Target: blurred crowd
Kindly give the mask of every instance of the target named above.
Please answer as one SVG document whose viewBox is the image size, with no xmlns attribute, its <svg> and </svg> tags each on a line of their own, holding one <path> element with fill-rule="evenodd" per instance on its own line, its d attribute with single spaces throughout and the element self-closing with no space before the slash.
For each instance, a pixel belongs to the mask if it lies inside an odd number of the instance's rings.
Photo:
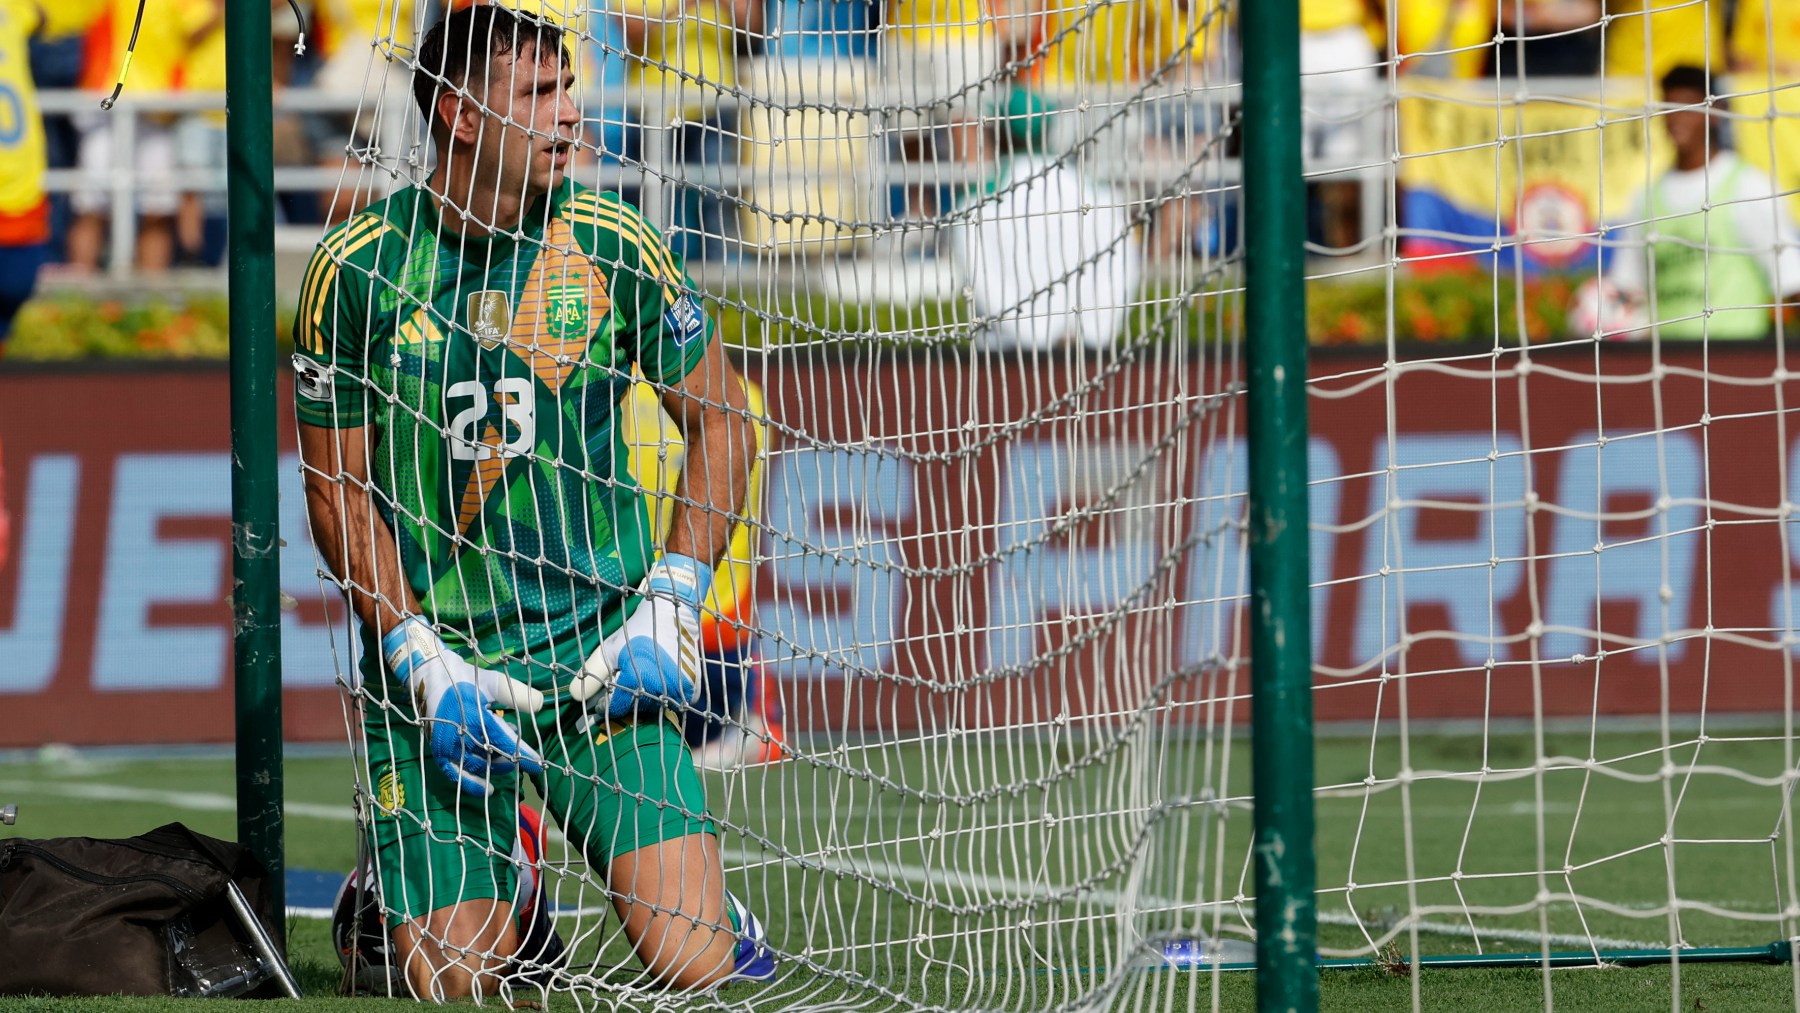
<svg viewBox="0 0 1800 1013">
<path fill-rule="evenodd" d="M 728 259 L 743 243 L 802 242 L 826 253 L 857 240 L 843 223 L 894 222 L 904 244 L 907 222 L 930 222 L 974 187 L 991 184 L 991 165 L 1023 150 L 1057 149 L 1057 135 L 1091 137 L 1123 117 L 1109 97 L 1147 87 L 1182 96 L 1236 79 L 1235 24 L 1221 0 L 524 0 L 575 29 L 592 162 L 611 167 L 689 258 Z M 1621 75 L 1653 85 L 1677 65 L 1773 83 L 1800 79 L 1800 0 L 1302 0 L 1302 62 L 1309 157 L 1344 166 L 1379 156 L 1381 81 L 1391 74 L 1451 78 Z M 77 170 L 79 187 L 52 198 L 50 260 L 69 271 L 96 271 L 108 255 L 114 174 L 126 158 L 135 172 L 135 266 L 144 273 L 219 262 L 223 238 L 224 116 L 214 111 L 138 115 L 129 141 L 97 102 L 85 112 L 46 115 L 45 148 L 51 167 Z M 278 115 L 277 166 L 365 167 L 378 161 L 402 173 L 427 161 L 410 101 L 407 60 L 416 27 L 438 17 L 440 0 L 275 0 L 275 86 L 346 97 L 342 109 Z M 223 91 L 225 0 L 152 0 L 131 60 L 128 94 Z M 109 92 L 124 58 L 137 0 L 61 0 L 72 12 L 39 31 L 30 48 L 37 89 Z M 1134 108 L 1133 136 L 1111 152 L 1126 169 L 1139 148 L 1174 147 L 1193 165 L 1195 145 L 1233 143 L 1214 134 L 1229 104 L 1206 97 Z M 1309 193 L 1312 242 L 1351 251 L 1370 234 L 1357 179 L 1348 174 L 1316 180 Z M 1175 200 L 1149 230 L 1148 255 L 1167 258 L 1234 244 L 1227 216 L 1202 201 Z M 352 200 L 326 187 L 281 192 L 278 212 L 287 223 L 321 223 L 345 216 Z M 851 169 L 875 160 L 895 168 L 879 188 Z M 735 183 L 746 168 L 764 172 L 756 194 Z M 293 51 L 304 24 L 306 51 Z"/>
</svg>

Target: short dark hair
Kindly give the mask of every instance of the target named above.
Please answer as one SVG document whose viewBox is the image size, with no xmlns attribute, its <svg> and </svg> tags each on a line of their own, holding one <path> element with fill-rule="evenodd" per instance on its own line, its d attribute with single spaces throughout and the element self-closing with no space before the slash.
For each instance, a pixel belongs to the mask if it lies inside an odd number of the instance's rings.
<svg viewBox="0 0 1800 1013">
<path fill-rule="evenodd" d="M 453 90 L 466 88 L 472 70 L 483 69 L 493 57 L 516 53 L 528 45 L 535 46 L 541 60 L 553 47 L 563 67 L 572 62 L 562 40 L 562 29 L 551 20 L 494 3 L 477 3 L 446 14 L 425 36 L 419 48 L 412 81 L 414 98 L 431 129 L 439 124 L 434 110 L 439 93 L 447 87 Z"/>
<path fill-rule="evenodd" d="M 1665 94 L 1672 90 L 1686 90 L 1695 91 L 1705 96 L 1712 96 L 1710 76 L 1707 70 L 1698 66 L 1684 64 L 1673 67 L 1660 79 L 1661 90 Z"/>
</svg>

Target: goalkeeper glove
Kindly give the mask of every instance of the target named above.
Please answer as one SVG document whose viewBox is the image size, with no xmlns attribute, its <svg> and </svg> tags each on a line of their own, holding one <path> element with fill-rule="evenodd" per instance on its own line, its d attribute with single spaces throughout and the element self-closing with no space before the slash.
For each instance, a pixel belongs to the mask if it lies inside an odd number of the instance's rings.
<svg viewBox="0 0 1800 1013">
<path fill-rule="evenodd" d="M 488 776 L 522 768 L 531 774 L 543 773 L 539 755 L 520 740 L 518 731 L 492 711 L 496 706 L 533 714 L 543 706 L 543 693 L 501 673 L 478 668 L 451 652 L 424 618 L 412 615 L 387 632 L 381 644 L 388 668 L 410 691 L 418 716 L 430 726 L 430 750 L 442 771 L 461 791 L 483 798 L 493 790 Z"/>
<path fill-rule="evenodd" d="M 582 674 L 570 686 L 570 695 L 580 703 L 610 690 L 605 707 L 609 718 L 618 719 L 639 711 L 657 711 L 670 704 L 690 704 L 696 699 L 701 672 L 700 633 L 700 606 L 710 586 L 712 569 L 694 557 L 669 554 L 653 567 L 640 588 L 638 605 L 622 626 L 610 636 L 586 660 Z"/>
</svg>

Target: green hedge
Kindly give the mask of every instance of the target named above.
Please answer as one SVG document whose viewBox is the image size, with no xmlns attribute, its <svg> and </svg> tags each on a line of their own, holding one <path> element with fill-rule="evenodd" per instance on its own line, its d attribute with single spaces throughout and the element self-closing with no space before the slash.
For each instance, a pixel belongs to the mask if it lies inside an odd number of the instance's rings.
<svg viewBox="0 0 1800 1013">
<path fill-rule="evenodd" d="M 95 300 L 60 292 L 31 302 L 19 315 L 6 355 L 12 361 L 70 361 L 104 359 L 220 359 L 228 352 L 226 299 L 218 295 L 152 296 L 130 302 L 114 298 Z M 1394 338 L 1407 343 L 1517 343 L 1520 324 L 1534 342 L 1564 337 L 1567 310 L 1577 279 L 1553 276 L 1526 281 L 1522 294 L 1513 280 L 1482 275 L 1446 274 L 1419 278 L 1397 277 L 1392 297 Z M 903 346 L 934 343 L 961 344 L 972 314 L 965 304 L 950 302 L 905 306 L 842 303 L 820 297 L 782 296 L 767 304 L 752 296 L 714 300 L 712 309 L 722 331 L 732 343 L 745 347 L 845 341 L 858 345 Z M 1385 279 L 1316 281 L 1308 286 L 1309 329 L 1315 346 L 1379 344 L 1387 340 L 1389 291 Z M 1129 324 L 1134 333 L 1158 332 L 1205 340 L 1238 331 L 1241 300 L 1233 294 L 1184 299 L 1176 289 L 1151 290 Z M 278 317 L 278 334 L 285 347 L 291 340 L 292 311 L 285 308 Z"/>
<path fill-rule="evenodd" d="M 1392 292 L 1394 335 L 1398 341 L 1417 343 L 1518 343 L 1521 330 L 1532 342 L 1568 338 L 1567 318 L 1569 305 L 1580 279 L 1564 275 L 1527 279 L 1522 287 L 1510 277 L 1443 273 L 1422 277 L 1396 277 Z M 1315 283 L 1308 286 L 1309 331 L 1314 345 L 1356 345 L 1385 343 L 1389 286 L 1384 282 Z"/>
<path fill-rule="evenodd" d="M 150 297 L 128 301 L 120 299 L 85 299 L 71 293 L 33 299 L 19 313 L 5 353 L 9 361 L 149 360 L 195 360 L 224 359 L 228 354 L 227 302 L 223 296 Z M 291 327 L 291 313 L 282 318 L 284 340 Z"/>
</svg>

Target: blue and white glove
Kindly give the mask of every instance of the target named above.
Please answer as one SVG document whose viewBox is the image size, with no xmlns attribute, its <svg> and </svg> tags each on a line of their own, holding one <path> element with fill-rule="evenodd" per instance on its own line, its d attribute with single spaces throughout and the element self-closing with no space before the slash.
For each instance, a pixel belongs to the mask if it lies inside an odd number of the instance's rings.
<svg viewBox="0 0 1800 1013">
<path fill-rule="evenodd" d="M 576 701 L 585 702 L 608 690 L 606 715 L 615 720 L 637 712 L 657 712 L 671 705 L 691 704 L 696 698 L 701 674 L 700 607 L 711 585 L 712 568 L 692 557 L 670 553 L 653 566 L 639 590 L 640 600 L 622 627 L 609 636 L 585 662 L 583 673 L 570 685 L 569 692 Z"/>
<path fill-rule="evenodd" d="M 540 755 L 520 740 L 517 729 L 492 711 L 497 707 L 533 714 L 544 706 L 543 693 L 501 673 L 478 668 L 451 651 L 424 618 L 412 615 L 386 633 L 381 644 L 389 670 L 404 683 L 412 696 L 418 716 L 429 724 L 430 750 L 444 774 L 465 793 L 483 798 L 493 790 L 488 776 L 521 768 L 532 774 L 543 772 Z"/>
</svg>

